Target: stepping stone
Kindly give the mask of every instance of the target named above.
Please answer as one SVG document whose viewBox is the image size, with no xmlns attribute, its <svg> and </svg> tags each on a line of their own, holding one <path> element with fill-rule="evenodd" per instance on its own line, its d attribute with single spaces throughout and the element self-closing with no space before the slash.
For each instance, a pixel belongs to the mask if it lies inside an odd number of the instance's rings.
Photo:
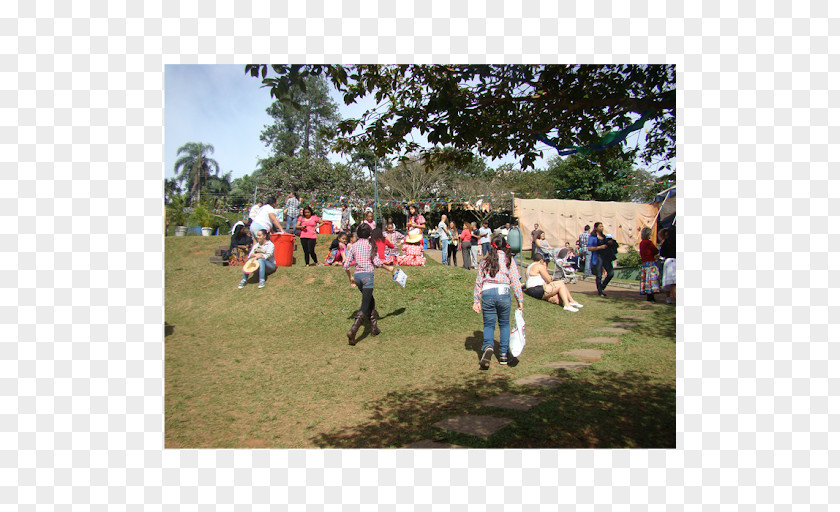
<svg viewBox="0 0 840 512">
<path fill-rule="evenodd" d="M 574 370 L 590 366 L 592 365 L 590 363 L 586 363 L 565 361 L 559 361 L 546 364 L 545 367 L 566 370 Z"/>
<path fill-rule="evenodd" d="M 404 448 L 409 449 L 442 449 L 463 448 L 462 446 L 445 443 L 436 442 L 431 440 L 422 440 L 410 444 L 405 446 Z"/>
<path fill-rule="evenodd" d="M 589 361 L 594 362 L 600 361 L 602 356 L 604 352 L 603 350 L 589 349 L 576 349 L 564 353 L 581 359 L 585 361 Z"/>
<path fill-rule="evenodd" d="M 589 338 L 579 340 L 586 343 L 595 343 L 614 344 L 620 341 L 617 337 L 593 337 Z"/>
<path fill-rule="evenodd" d="M 514 384 L 524 386 L 537 386 L 555 388 L 563 381 L 559 378 L 547 375 L 532 375 L 532 376 L 521 378 L 515 381 Z"/>
<path fill-rule="evenodd" d="M 628 328 L 637 327 L 639 323 L 633 322 L 613 322 L 610 326 L 610 327 L 623 328 Z"/>
<path fill-rule="evenodd" d="M 615 333 L 622 334 L 631 332 L 629 330 L 624 328 L 618 327 L 602 327 L 604 328 L 600 328 L 596 329 L 596 332 Z"/>
<path fill-rule="evenodd" d="M 502 428 L 513 422 L 513 419 L 489 416 L 469 415 L 449 418 L 433 424 L 434 427 L 454 432 L 487 438 Z"/>
<path fill-rule="evenodd" d="M 642 316 L 621 316 L 620 318 L 627 320 L 643 320 L 647 318 L 648 317 Z"/>
<path fill-rule="evenodd" d="M 541 397 L 522 395 L 502 394 L 483 401 L 481 405 L 515 410 L 526 411 L 543 401 Z"/>
</svg>

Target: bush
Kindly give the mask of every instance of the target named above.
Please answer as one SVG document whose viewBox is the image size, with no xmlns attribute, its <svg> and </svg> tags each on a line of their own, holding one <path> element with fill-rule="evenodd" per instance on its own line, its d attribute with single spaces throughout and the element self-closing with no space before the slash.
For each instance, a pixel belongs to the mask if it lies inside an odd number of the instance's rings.
<svg viewBox="0 0 840 512">
<path fill-rule="evenodd" d="M 216 228 L 216 220 L 213 214 L 203 205 L 200 205 L 194 209 L 191 217 L 191 221 L 195 224 L 200 227 L 205 227 Z"/>
<path fill-rule="evenodd" d="M 617 267 L 634 267 L 641 266 L 641 257 L 637 249 L 632 246 L 628 246 L 627 253 L 619 254 L 617 258 Z"/>
</svg>

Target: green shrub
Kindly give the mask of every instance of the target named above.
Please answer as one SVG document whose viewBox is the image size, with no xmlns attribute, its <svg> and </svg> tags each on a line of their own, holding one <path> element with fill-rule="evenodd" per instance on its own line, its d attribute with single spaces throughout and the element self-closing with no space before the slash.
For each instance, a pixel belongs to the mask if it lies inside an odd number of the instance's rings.
<svg viewBox="0 0 840 512">
<path fill-rule="evenodd" d="M 191 222 L 200 227 L 205 227 L 216 228 L 216 220 L 212 212 L 203 205 L 199 205 L 194 210 L 191 217 Z"/>
<path fill-rule="evenodd" d="M 617 267 L 634 267 L 641 266 L 641 257 L 637 249 L 632 246 L 628 246 L 627 252 L 622 254 L 618 254 L 617 259 Z"/>
</svg>

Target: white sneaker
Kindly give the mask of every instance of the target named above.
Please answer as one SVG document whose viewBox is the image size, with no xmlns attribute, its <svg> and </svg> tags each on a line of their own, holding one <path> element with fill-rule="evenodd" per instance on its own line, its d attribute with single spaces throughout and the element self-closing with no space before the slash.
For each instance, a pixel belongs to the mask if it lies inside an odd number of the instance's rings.
<svg viewBox="0 0 840 512">
<path fill-rule="evenodd" d="M 582 308 L 583 306 L 582 304 L 575 302 L 573 302 L 569 305 L 578 308 Z"/>
<path fill-rule="evenodd" d="M 266 281 L 264 280 L 260 280 L 262 281 L 259 281 L 258 289 L 265 287 L 266 283 Z"/>
<path fill-rule="evenodd" d="M 244 279 L 242 280 L 241 280 L 238 286 L 238 289 L 242 289 L 244 288 L 246 284 L 246 280 Z"/>
<path fill-rule="evenodd" d="M 568 306 L 564 306 L 563 309 L 567 311 L 574 312 L 578 312 L 579 310 L 574 307 L 570 305 Z"/>
</svg>

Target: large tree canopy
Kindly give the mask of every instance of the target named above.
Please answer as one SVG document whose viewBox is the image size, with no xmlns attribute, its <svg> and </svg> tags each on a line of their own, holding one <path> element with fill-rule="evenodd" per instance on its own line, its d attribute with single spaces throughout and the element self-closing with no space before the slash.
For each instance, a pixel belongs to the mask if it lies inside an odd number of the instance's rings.
<svg viewBox="0 0 840 512">
<path fill-rule="evenodd" d="M 675 157 L 676 74 L 674 65 L 293 65 L 272 65 L 274 76 L 269 76 L 267 65 L 247 65 L 245 71 L 259 78 L 277 100 L 293 104 L 296 89 L 311 75 L 326 75 L 344 96 L 345 103 L 350 104 L 371 93 L 379 104 L 357 118 L 341 120 L 336 127 L 334 149 L 347 155 L 366 147 L 378 156 L 420 154 L 430 166 L 433 162 L 466 163 L 476 154 L 498 159 L 511 153 L 520 158 L 523 167 L 529 168 L 541 154 L 537 146 L 541 142 L 562 149 L 579 146 L 585 152 L 622 138 L 614 136 L 644 116 L 649 124 L 645 147 L 638 156 L 645 163 L 667 162 Z M 424 148 L 407 137 L 416 128 L 436 147 Z M 598 160 L 597 150 L 588 157 Z"/>
</svg>

